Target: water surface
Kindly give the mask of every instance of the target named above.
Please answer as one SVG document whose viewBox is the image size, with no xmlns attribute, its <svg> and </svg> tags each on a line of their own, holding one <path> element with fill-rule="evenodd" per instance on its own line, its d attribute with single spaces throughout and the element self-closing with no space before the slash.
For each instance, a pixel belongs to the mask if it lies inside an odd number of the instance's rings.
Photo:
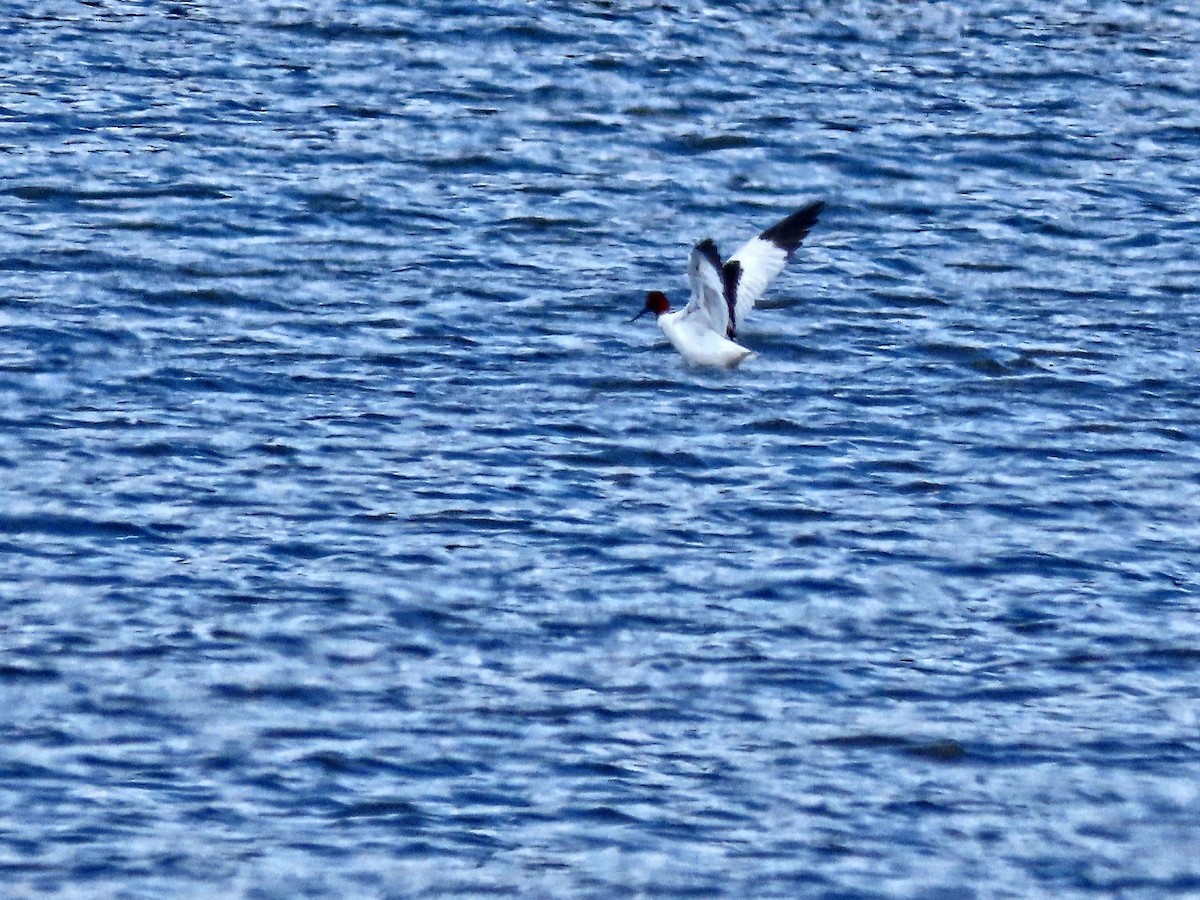
<svg viewBox="0 0 1200 900">
<path fill-rule="evenodd" d="M 1196 236 L 1200 222 L 1200 25 L 1185 3 L 810 3 L 783 17 L 774 4 L 526 3 L 51 3 L 7 4 L 0 32 L 0 640 L 0 869 L 17 896 L 1153 897 L 1200 892 L 1198 727 L 1200 434 Z M 758 355 L 734 373 L 689 368 L 647 320 L 628 325 L 649 287 L 683 300 L 688 247 L 709 235 L 726 251 L 813 198 L 829 203 L 820 223 L 741 334 Z"/>
</svg>

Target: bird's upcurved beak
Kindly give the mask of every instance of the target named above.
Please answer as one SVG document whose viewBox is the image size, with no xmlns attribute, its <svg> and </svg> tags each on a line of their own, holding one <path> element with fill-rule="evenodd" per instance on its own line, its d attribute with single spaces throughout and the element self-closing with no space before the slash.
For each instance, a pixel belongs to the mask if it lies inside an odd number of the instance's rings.
<svg viewBox="0 0 1200 900">
<path fill-rule="evenodd" d="M 635 321 L 645 314 L 650 311 L 650 307 L 646 305 L 639 313 L 633 317 L 630 321 L 631 322 Z"/>
</svg>

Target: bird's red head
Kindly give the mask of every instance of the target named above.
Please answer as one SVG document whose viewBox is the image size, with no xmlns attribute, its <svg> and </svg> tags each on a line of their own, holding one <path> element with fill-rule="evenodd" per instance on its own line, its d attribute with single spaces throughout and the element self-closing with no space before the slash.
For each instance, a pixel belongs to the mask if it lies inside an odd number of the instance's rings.
<svg viewBox="0 0 1200 900">
<path fill-rule="evenodd" d="M 657 317 L 669 311 L 670 307 L 668 299 L 664 293 L 660 291 L 651 291 L 647 293 L 645 307 L 633 318 L 635 320 L 648 312 L 653 312 Z"/>
</svg>

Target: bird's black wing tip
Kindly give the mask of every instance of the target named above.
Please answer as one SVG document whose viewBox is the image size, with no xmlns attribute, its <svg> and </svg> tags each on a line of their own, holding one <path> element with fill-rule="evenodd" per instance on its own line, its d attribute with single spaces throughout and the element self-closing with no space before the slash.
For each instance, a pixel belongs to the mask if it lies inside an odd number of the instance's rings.
<svg viewBox="0 0 1200 900">
<path fill-rule="evenodd" d="M 803 207 L 763 232 L 760 237 L 773 243 L 783 249 L 789 255 L 795 251 L 817 221 L 826 204 L 824 200 L 818 200 Z"/>
<path fill-rule="evenodd" d="M 715 242 L 710 238 L 706 238 L 695 245 L 695 250 L 699 252 L 710 262 L 714 269 L 720 271 L 722 264 L 718 248 Z"/>
</svg>

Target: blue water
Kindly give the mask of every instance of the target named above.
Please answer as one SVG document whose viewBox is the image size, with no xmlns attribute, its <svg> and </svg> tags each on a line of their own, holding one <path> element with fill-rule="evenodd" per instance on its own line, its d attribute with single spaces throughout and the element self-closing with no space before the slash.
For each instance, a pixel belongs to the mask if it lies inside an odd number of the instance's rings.
<svg viewBox="0 0 1200 900">
<path fill-rule="evenodd" d="M 1200 20 L 1189 2 L 806 3 L 784 16 L 774 3 L 224 2 L 2 3 L 0 58 L 0 876 L 6 896 L 131 897 L 1153 897 L 1200 894 L 1200 303 Z M 628 324 L 649 287 L 683 298 L 689 245 L 712 235 L 726 252 L 801 204 L 821 197 L 827 212 L 741 334 L 757 355 L 734 373 L 689 368 L 647 319 Z"/>
</svg>

